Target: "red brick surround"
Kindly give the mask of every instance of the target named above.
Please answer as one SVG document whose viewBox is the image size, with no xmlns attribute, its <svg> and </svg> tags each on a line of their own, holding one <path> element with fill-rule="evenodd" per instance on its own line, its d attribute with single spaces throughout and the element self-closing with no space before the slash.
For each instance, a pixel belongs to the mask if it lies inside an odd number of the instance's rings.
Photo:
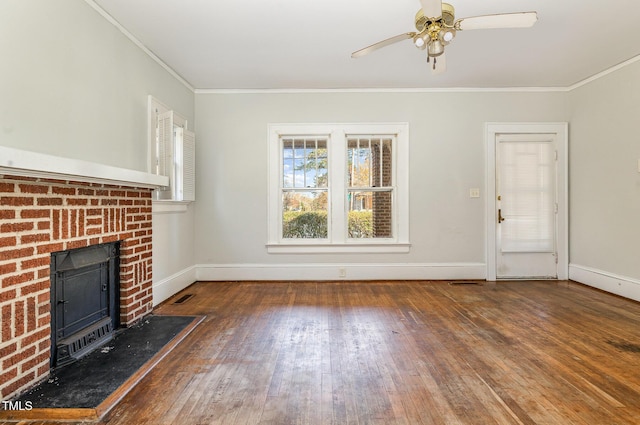
<svg viewBox="0 0 640 425">
<path fill-rule="evenodd" d="M 152 310 L 152 212 L 151 189 L 0 175 L 0 399 L 5 400 L 45 378 L 49 372 L 50 350 L 50 254 L 53 252 L 120 240 L 120 320 L 123 325 L 130 325 Z"/>
</svg>

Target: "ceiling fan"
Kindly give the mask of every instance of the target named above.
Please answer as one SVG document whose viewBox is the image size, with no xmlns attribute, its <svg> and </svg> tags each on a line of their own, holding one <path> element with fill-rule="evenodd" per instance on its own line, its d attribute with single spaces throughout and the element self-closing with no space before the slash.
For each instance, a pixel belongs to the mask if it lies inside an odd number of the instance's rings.
<svg viewBox="0 0 640 425">
<path fill-rule="evenodd" d="M 537 20 L 537 12 L 522 12 L 486 15 L 455 19 L 455 11 L 453 6 L 440 0 L 420 0 L 422 8 L 416 13 L 415 20 L 416 31 L 402 34 L 386 39 L 352 53 L 351 58 L 358 58 L 381 48 L 406 39 L 411 39 L 416 47 L 421 50 L 427 50 L 427 62 L 432 63 L 432 73 L 437 74 L 443 72 L 446 68 L 444 49 L 454 38 L 457 31 L 479 29 L 514 28 L 525 28 L 533 26 Z"/>
</svg>

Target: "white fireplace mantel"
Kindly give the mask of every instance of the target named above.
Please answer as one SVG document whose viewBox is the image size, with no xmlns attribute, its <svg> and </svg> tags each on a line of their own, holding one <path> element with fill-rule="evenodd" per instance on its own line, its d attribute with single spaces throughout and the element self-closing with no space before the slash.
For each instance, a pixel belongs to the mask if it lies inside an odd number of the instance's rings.
<svg viewBox="0 0 640 425">
<path fill-rule="evenodd" d="M 41 153 L 0 146 L 0 174 L 37 178 L 42 178 L 94 183 L 154 189 L 170 184 L 168 177 L 135 170 L 127 169 L 81 160 L 55 156 Z"/>
</svg>

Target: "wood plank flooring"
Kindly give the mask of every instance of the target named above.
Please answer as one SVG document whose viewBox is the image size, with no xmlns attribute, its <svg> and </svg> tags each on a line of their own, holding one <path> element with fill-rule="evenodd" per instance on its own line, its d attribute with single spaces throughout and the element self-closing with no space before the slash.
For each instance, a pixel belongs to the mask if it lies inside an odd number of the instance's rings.
<svg viewBox="0 0 640 425">
<path fill-rule="evenodd" d="M 156 314 L 206 315 L 206 319 L 99 423 L 112 425 L 207 424 L 502 424 L 640 424 L 640 304 L 570 282 L 530 281 L 451 285 L 447 282 L 394 281 L 381 282 L 198 282 L 156 309 Z M 194 295 L 181 305 L 171 303 L 186 294 Z"/>
</svg>

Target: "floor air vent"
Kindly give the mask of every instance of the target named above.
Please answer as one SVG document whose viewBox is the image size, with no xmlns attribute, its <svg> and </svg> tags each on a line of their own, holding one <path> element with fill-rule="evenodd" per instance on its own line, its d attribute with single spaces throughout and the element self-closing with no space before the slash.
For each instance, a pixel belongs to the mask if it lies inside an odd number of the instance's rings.
<svg viewBox="0 0 640 425">
<path fill-rule="evenodd" d="M 57 358 L 56 363 L 58 367 L 72 362 L 80 358 L 94 349 L 113 339 L 113 328 L 111 319 L 107 317 L 77 333 L 75 333 L 72 337 L 59 340 L 57 346 Z"/>
<path fill-rule="evenodd" d="M 186 294 L 184 295 L 172 303 L 175 304 L 183 304 L 194 296 L 193 294 Z"/>
<path fill-rule="evenodd" d="M 449 285 L 482 285 L 482 283 L 475 281 L 453 281 L 449 282 Z"/>
</svg>

